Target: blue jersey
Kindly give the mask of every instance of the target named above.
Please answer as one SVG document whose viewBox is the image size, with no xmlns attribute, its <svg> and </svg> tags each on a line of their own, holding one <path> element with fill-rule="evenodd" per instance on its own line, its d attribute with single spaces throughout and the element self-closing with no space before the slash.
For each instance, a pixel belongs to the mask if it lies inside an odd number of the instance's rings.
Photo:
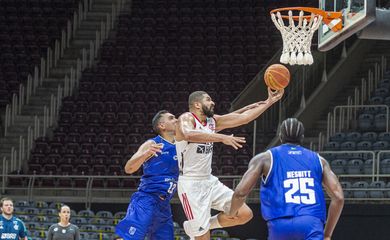
<svg viewBox="0 0 390 240">
<path fill-rule="evenodd" d="M 26 229 L 23 222 L 18 218 L 14 217 L 14 216 L 10 219 L 9 220 L 0 215 L 0 239 L 11 240 L 15 240 L 15 239 L 19 240 L 19 238 L 23 238 L 27 236 L 26 231 Z"/>
<path fill-rule="evenodd" d="M 269 150 L 272 155 L 272 161 L 268 175 L 262 182 L 260 194 L 261 202 L 261 208 L 263 217 L 266 221 L 286 217 L 303 216 L 307 215 L 316 217 L 325 222 L 326 218 L 326 207 L 322 185 L 322 166 L 321 161 L 317 153 L 297 145 L 287 144 L 282 145 Z"/>
<path fill-rule="evenodd" d="M 155 194 L 164 196 L 164 198 L 171 198 L 175 192 L 179 173 L 178 164 L 176 153 L 176 149 L 175 145 L 166 140 L 160 136 L 150 139 L 158 144 L 159 143 L 163 143 L 162 152 L 153 157 L 146 161 L 143 165 L 143 175 L 141 178 L 141 182 L 138 190 L 143 192 Z"/>
</svg>

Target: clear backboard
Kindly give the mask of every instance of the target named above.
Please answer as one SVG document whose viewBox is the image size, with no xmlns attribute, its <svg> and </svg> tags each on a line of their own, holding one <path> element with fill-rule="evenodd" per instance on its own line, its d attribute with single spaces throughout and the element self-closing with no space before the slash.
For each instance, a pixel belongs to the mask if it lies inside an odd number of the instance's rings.
<svg viewBox="0 0 390 240">
<path fill-rule="evenodd" d="M 346 39 L 357 32 L 361 30 L 367 26 L 375 20 L 376 4 L 376 0 L 319 0 L 319 8 L 326 11 L 331 11 L 342 12 L 343 16 L 343 30 L 336 32 L 332 31 L 326 24 L 322 23 L 319 28 L 318 31 L 319 46 L 318 47 L 320 51 L 327 51 L 333 48 Z"/>
</svg>

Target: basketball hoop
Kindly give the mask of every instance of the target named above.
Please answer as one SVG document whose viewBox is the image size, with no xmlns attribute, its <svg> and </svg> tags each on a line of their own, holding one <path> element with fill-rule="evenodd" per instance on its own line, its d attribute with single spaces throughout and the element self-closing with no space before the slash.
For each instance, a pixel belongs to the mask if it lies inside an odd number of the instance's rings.
<svg viewBox="0 0 390 240">
<path fill-rule="evenodd" d="M 281 63 L 293 65 L 310 65 L 313 63 L 313 59 L 310 48 L 313 35 L 323 21 L 333 31 L 338 31 L 342 29 L 342 12 L 327 12 L 317 8 L 301 7 L 291 7 L 289 8 L 283 8 L 275 9 L 270 12 L 272 21 L 273 21 L 276 27 L 281 33 L 283 41 L 283 51 L 280 60 Z M 293 11 L 299 11 L 299 16 L 293 16 Z M 281 12 L 285 12 L 288 11 L 288 15 L 282 15 Z M 285 25 L 285 20 L 288 20 L 289 24 Z M 311 15 L 304 15 L 305 12 Z M 295 21 L 299 21 L 296 25 Z"/>
</svg>

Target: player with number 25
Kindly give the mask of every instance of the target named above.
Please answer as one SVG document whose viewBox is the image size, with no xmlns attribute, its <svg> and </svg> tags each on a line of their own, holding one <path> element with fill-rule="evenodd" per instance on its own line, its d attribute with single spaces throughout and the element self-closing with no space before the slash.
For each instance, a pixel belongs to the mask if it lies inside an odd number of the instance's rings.
<svg viewBox="0 0 390 240">
<path fill-rule="evenodd" d="M 317 153 L 300 146 L 304 137 L 304 125 L 295 118 L 290 118 L 283 121 L 279 128 L 279 137 L 282 144 L 256 156 L 250 162 L 247 171 L 236 189 L 232 198 L 230 216 L 235 217 L 238 210 L 243 204 L 247 196 L 256 185 L 257 181 L 261 178 L 261 184 L 260 195 L 262 216 L 267 222 L 269 235 L 268 240 L 330 240 L 341 213 L 344 203 L 343 191 L 337 177 L 332 171 L 327 161 Z M 331 199 L 329 207 L 328 217 L 326 217 L 326 205 L 322 185 Z"/>
</svg>

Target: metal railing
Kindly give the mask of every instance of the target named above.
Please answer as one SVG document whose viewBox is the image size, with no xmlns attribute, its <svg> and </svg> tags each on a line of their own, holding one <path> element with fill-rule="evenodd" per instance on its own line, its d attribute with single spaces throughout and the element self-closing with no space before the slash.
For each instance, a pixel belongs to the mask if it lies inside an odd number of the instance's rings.
<svg viewBox="0 0 390 240">
<path fill-rule="evenodd" d="M 30 151 L 33 147 L 34 140 L 41 136 L 45 136 L 49 127 L 53 127 L 57 121 L 62 98 L 73 94 L 74 90 L 78 88 L 82 72 L 88 67 L 92 67 L 95 58 L 103 41 L 107 39 L 110 32 L 114 26 L 114 23 L 120 13 L 124 8 L 126 0 L 117 0 L 112 3 L 112 12 L 107 14 L 105 20 L 100 23 L 100 31 L 97 31 L 95 41 L 90 41 L 89 49 L 82 49 L 82 55 L 81 59 L 77 59 L 77 63 L 75 67 L 71 67 L 69 76 L 65 76 L 62 84 L 58 85 L 56 94 L 51 94 L 50 99 L 50 105 L 43 108 L 43 117 L 34 116 L 34 126 L 28 126 L 27 136 L 23 135 L 19 137 L 19 145 L 11 148 L 11 155 L 9 172 L 20 170 L 23 164 L 30 156 Z M 9 129 L 15 122 L 16 117 L 21 114 L 22 107 L 30 102 L 31 97 L 36 93 L 38 87 L 42 86 L 43 80 L 49 76 L 51 70 L 56 67 L 59 60 L 64 54 L 65 49 L 69 47 L 71 39 L 75 37 L 77 29 L 81 26 L 82 21 L 86 19 L 87 13 L 92 7 L 92 0 L 84 0 L 83 3 L 79 3 L 78 10 L 73 13 L 73 22 L 68 21 L 66 28 L 61 33 L 61 40 L 55 40 L 54 51 L 49 47 L 47 50 L 47 54 L 46 58 L 41 58 L 41 66 L 34 66 L 34 74 L 28 76 L 26 88 L 24 84 L 20 84 L 19 95 L 14 94 L 12 98 L 12 102 L 6 106 L 4 130 L 4 136 L 8 136 Z M 20 161 L 15 165 L 16 160 Z"/>
<path fill-rule="evenodd" d="M 377 153 L 377 163 L 376 161 L 377 167 L 376 165 L 377 173 L 376 171 L 377 176 L 377 180 L 380 180 L 380 178 L 390 178 L 390 173 L 386 174 L 382 174 L 380 170 L 381 169 L 381 165 L 382 155 L 387 154 L 389 157 L 389 158 L 386 159 L 390 159 L 390 155 L 390 150 L 382 150 Z"/>
<path fill-rule="evenodd" d="M 28 201 L 36 201 L 40 200 L 49 201 L 66 201 L 81 202 L 86 204 L 86 208 L 90 207 L 91 203 L 101 202 L 102 203 L 117 203 L 121 202 L 124 203 L 128 202 L 130 194 L 137 191 L 140 176 L 109 176 L 64 175 L 28 175 L 6 174 L 2 174 L 2 179 L 3 179 L 1 192 L 11 196 L 16 199 L 21 198 Z M 94 187 L 94 181 L 101 180 L 108 180 L 111 179 L 119 180 L 128 179 L 133 179 L 137 184 L 133 188 L 113 187 Z M 43 180 L 48 180 L 54 183 L 63 180 L 74 182 L 74 186 L 66 187 L 58 185 L 53 187 L 44 186 Z M 219 176 L 220 181 L 231 180 L 233 184 L 234 189 L 242 176 Z M 26 183 L 22 186 L 9 186 L 9 182 L 14 179 L 18 179 Z M 172 202 L 180 202 L 176 196 Z M 83 183 L 76 185 L 75 181 L 80 181 Z"/>
<path fill-rule="evenodd" d="M 386 131 L 389 131 L 389 107 L 386 105 L 362 105 L 370 98 L 372 93 L 376 88 L 379 82 L 383 79 L 384 75 L 387 70 L 387 58 L 383 55 L 378 62 L 374 64 L 373 69 L 370 69 L 367 74 L 367 80 L 362 77 L 360 86 L 355 87 L 354 91 L 353 96 L 349 96 L 347 100 L 347 105 L 337 106 L 334 108 L 333 113 L 329 111 L 327 118 L 327 127 L 326 134 L 320 132 L 318 138 L 318 146 L 319 150 L 322 150 L 325 143 L 329 142 L 329 138 L 337 131 L 346 130 L 350 129 L 351 125 L 351 121 L 356 121 L 359 113 L 357 110 L 359 108 L 363 108 L 378 107 L 386 109 L 387 120 L 386 127 Z"/>
</svg>

